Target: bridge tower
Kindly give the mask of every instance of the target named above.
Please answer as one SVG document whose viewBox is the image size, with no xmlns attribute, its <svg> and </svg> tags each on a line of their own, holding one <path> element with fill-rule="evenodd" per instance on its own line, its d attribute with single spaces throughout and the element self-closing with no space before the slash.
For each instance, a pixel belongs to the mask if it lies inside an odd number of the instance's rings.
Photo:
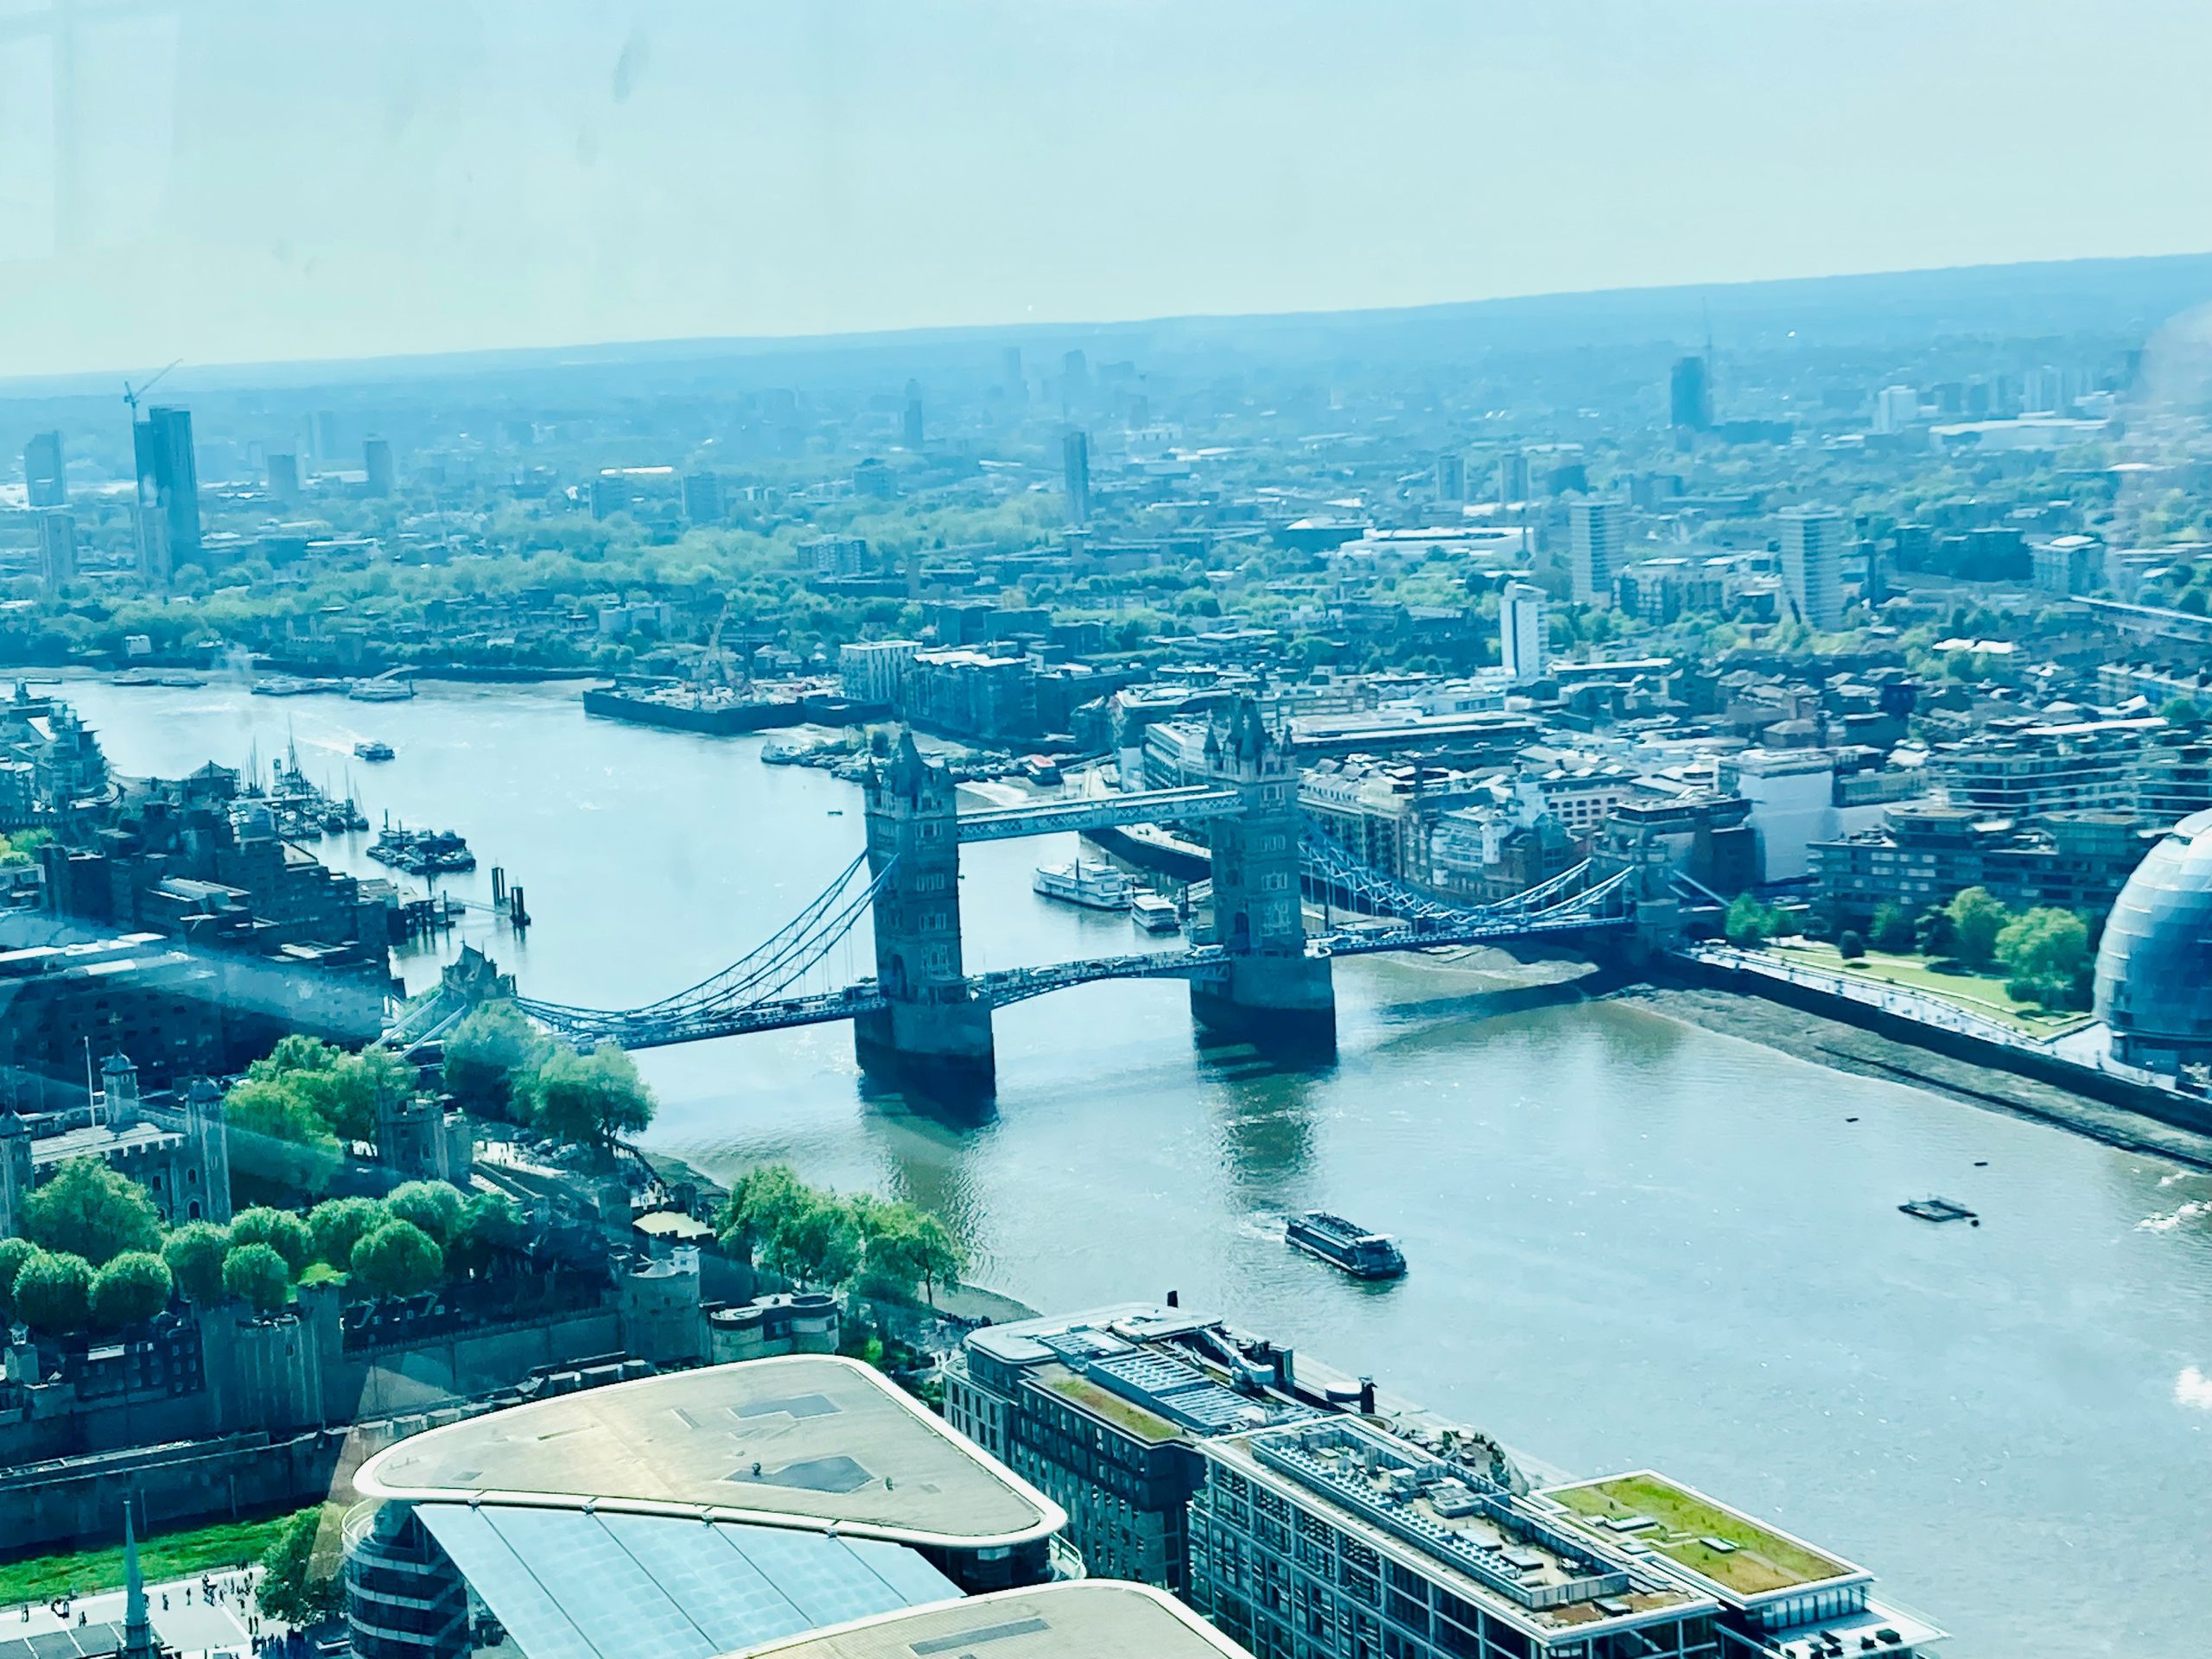
<svg viewBox="0 0 2212 1659">
<path fill-rule="evenodd" d="M 925 760 L 904 729 L 889 760 L 873 767 L 865 786 L 867 844 L 872 877 L 892 872 L 873 902 L 877 983 L 889 1007 L 855 1016 L 855 1050 L 863 1067 L 928 1093 L 954 1098 L 990 1096 L 995 1090 L 995 1051 L 989 1005 L 973 998 L 964 979 L 961 931 L 956 787 L 944 766 Z"/>
<path fill-rule="evenodd" d="M 1209 782 L 1235 790 L 1243 801 L 1241 813 L 1210 820 L 1214 942 L 1223 946 L 1230 959 L 1227 976 L 1191 982 L 1192 1015 L 1203 1026 L 1281 1052 L 1324 1058 L 1336 1052 L 1335 1012 L 1330 960 L 1306 956 L 1300 882 L 1298 772 L 1287 747 L 1267 730 L 1255 702 L 1244 696 L 1213 715 L 1204 753 Z"/>
</svg>

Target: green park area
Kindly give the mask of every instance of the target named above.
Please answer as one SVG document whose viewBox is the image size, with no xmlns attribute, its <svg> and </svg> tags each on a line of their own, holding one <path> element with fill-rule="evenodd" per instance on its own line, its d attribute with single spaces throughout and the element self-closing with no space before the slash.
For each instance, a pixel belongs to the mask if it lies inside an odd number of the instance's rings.
<svg viewBox="0 0 2212 1659">
<path fill-rule="evenodd" d="M 2002 972 L 1979 974 L 1956 963 L 1913 955 L 1867 950 L 1857 958 L 1845 958 L 1834 944 L 1801 938 L 1773 941 L 1766 948 L 1773 957 L 1810 969 L 1930 995 L 1967 1012 L 1999 1021 L 2031 1037 L 2046 1038 L 2061 1034 L 2084 1023 L 2089 1016 L 2079 1011 L 2048 1011 L 2035 1001 L 2013 995 Z"/>
<path fill-rule="evenodd" d="M 1604 1529 L 1604 1536 L 1634 1537 L 1694 1572 L 1741 1595 L 1754 1595 L 1817 1582 L 1849 1572 L 1848 1567 L 1655 1474 L 1641 1473 L 1554 1489 L 1548 1494 L 1577 1515 L 1594 1522 L 1642 1521 L 1649 1523 L 1630 1529 Z"/>
<path fill-rule="evenodd" d="M 290 1516 L 279 1516 L 255 1521 L 222 1523 L 161 1535 L 143 1541 L 139 1548 L 142 1571 L 151 1584 L 236 1567 L 258 1560 L 284 1530 Z M 113 1545 L 68 1554 L 40 1556 L 0 1564 L 0 1605 L 49 1601 L 60 1596 L 90 1594 L 116 1588 L 124 1584 L 123 1549 L 119 1541 Z"/>
</svg>

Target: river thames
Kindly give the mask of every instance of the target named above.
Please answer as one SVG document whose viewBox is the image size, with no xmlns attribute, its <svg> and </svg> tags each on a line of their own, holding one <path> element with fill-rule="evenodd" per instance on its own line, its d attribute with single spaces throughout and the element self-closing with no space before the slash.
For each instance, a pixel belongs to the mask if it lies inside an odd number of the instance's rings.
<svg viewBox="0 0 2212 1659">
<path fill-rule="evenodd" d="M 1048 1310 L 1166 1293 L 1479 1425 L 1513 1446 L 1577 1473 L 1654 1466 L 1782 1524 L 1875 1571 L 1885 1592 L 1953 1630 L 1958 1655 L 2181 1655 L 2204 1651 L 2205 1562 L 2212 1557 L 2212 1178 L 1901 1084 L 1833 1071 L 1618 1001 L 1497 1014 L 1452 966 L 1373 957 L 1337 965 L 1341 1057 L 1325 1071 L 1284 1073 L 1241 1049 L 1198 1046 L 1179 983 L 1098 983 L 1000 1014 L 996 1113 L 961 1126 L 862 1090 L 845 1027 L 832 1025 L 642 1055 L 662 1106 L 648 1140 L 725 1179 L 757 1160 L 786 1159 L 812 1180 L 906 1196 L 942 1212 L 976 1253 L 972 1278 Z M 481 863 L 451 890 L 486 899 L 494 863 L 525 886 L 537 924 L 523 944 L 485 918 L 464 929 L 538 997 L 607 1007 L 648 1001 L 709 975 L 789 918 L 860 849 L 860 791 L 819 772 L 760 765 L 758 740 L 711 740 L 588 720 L 570 688 L 435 688 L 392 706 L 72 680 L 66 687 L 125 773 L 269 760 L 294 741 L 309 776 L 354 791 L 368 813 L 465 834 Z M 1073 838 L 966 849 L 962 890 L 971 971 L 1135 949 L 1127 920 L 1059 909 L 1029 891 L 1032 865 L 1072 855 Z M 1328 1207 L 1402 1239 L 1412 1272 L 1389 1287 L 1354 1283 L 1281 1243 L 1284 1211 Z M 1933 1191 L 1972 1205 L 1980 1228 L 1919 1224 L 1895 1206 Z M 359 836 L 320 844 L 330 862 L 373 874 Z M 824 965 L 836 982 L 871 971 L 864 938 Z M 398 759 L 375 767 L 349 759 L 357 738 L 391 741 Z M 410 986 L 435 974 L 428 955 L 406 964 Z"/>
</svg>

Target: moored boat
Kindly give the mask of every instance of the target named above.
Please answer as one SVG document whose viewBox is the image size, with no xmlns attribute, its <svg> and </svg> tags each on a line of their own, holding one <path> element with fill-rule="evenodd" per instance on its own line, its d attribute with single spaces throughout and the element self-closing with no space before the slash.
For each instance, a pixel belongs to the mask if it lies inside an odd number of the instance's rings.
<svg viewBox="0 0 2212 1659">
<path fill-rule="evenodd" d="M 1175 901 L 1162 894 L 1149 890 L 1132 893 L 1129 902 L 1130 917 L 1133 924 L 1146 931 L 1157 934 L 1173 933 L 1181 927 L 1181 913 Z"/>
<path fill-rule="evenodd" d="M 1124 873 L 1112 865 L 1099 861 L 1077 861 L 1071 863 L 1037 867 L 1033 881 L 1033 891 L 1045 897 L 1082 907 L 1106 911 L 1123 911 L 1130 906 L 1131 884 Z"/>
</svg>

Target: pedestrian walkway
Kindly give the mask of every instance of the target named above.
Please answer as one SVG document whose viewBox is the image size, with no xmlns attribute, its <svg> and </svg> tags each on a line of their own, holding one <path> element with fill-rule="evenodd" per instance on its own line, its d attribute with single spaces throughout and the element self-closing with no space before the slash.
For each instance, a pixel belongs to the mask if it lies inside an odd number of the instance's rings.
<svg viewBox="0 0 2212 1659">
<path fill-rule="evenodd" d="M 252 1596 L 262 1573 L 257 1567 L 231 1569 L 147 1586 L 149 1614 L 160 1644 L 188 1659 L 219 1655 L 251 1659 L 257 1647 L 289 1633 L 290 1626 L 262 1615 Z M 110 1591 L 0 1610 L 0 1643 L 24 1659 L 70 1659 L 76 1652 L 113 1652 L 119 1644 L 95 1640 L 91 1647 L 79 1645 L 105 1624 L 120 1630 L 125 1621 L 125 1592 L 119 1586 Z"/>
</svg>

